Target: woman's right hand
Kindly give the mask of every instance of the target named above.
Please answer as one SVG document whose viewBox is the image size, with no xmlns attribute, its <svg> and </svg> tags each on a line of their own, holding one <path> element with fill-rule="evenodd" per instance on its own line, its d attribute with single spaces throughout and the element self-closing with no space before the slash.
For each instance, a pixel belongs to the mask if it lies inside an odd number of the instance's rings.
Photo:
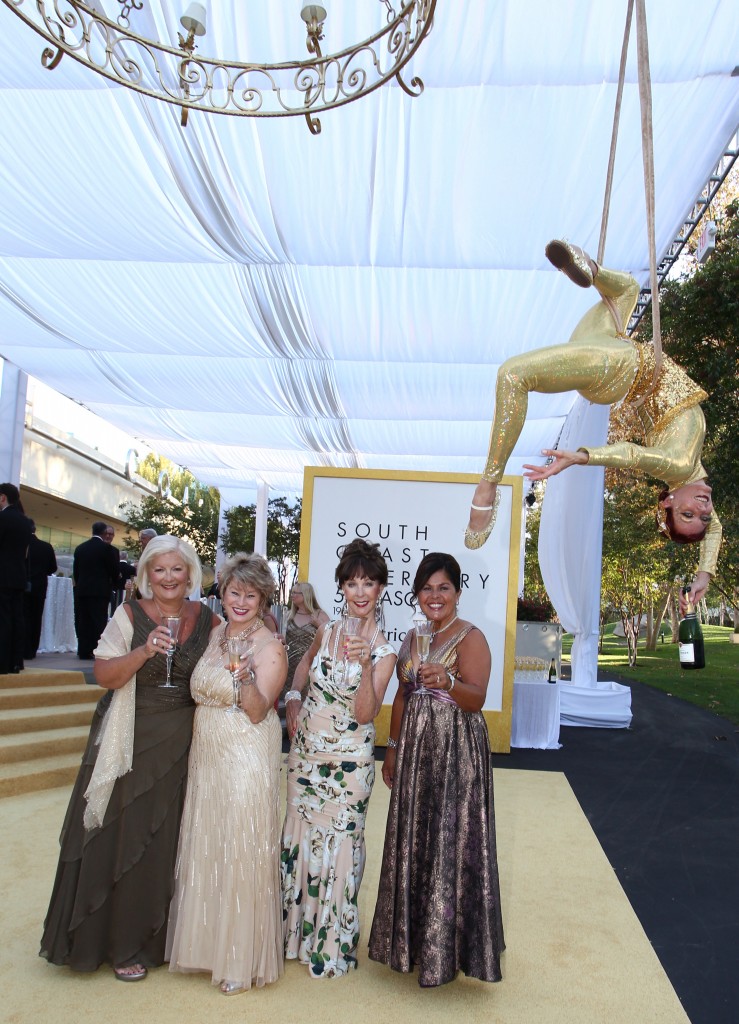
<svg viewBox="0 0 739 1024">
<path fill-rule="evenodd" d="M 382 767 L 382 778 L 388 788 L 392 788 L 395 771 L 396 757 L 397 750 L 393 748 L 387 748 L 384 761 Z"/>
<path fill-rule="evenodd" d="M 297 730 L 298 719 L 300 710 L 302 705 L 300 701 L 294 699 L 287 702 L 285 706 L 286 720 L 287 730 L 289 739 L 292 740 Z"/>
<path fill-rule="evenodd" d="M 522 474 L 526 478 L 535 481 L 547 479 L 558 474 L 573 465 L 587 465 L 589 460 L 588 452 L 544 449 L 541 454 L 547 458 L 547 462 L 543 466 L 524 464 L 523 469 L 527 471 Z"/>
<path fill-rule="evenodd" d="M 167 651 L 171 645 L 171 639 L 169 630 L 161 624 L 149 633 L 144 648 L 148 660 L 158 654 L 166 655 Z"/>
</svg>

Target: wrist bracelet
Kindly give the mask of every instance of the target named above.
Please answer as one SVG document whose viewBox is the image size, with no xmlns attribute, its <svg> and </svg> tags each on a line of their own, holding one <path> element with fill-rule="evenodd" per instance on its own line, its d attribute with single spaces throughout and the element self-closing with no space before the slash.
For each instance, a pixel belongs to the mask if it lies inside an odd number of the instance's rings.
<svg viewBox="0 0 739 1024">
<path fill-rule="evenodd" d="M 398 741 L 390 737 L 389 736 L 386 745 L 386 749 L 396 749 L 398 745 Z"/>
<path fill-rule="evenodd" d="M 447 670 L 447 674 L 449 681 L 449 685 L 445 688 L 447 693 L 451 693 L 453 690 L 456 682 L 455 678 L 449 670 Z"/>
<path fill-rule="evenodd" d="M 285 704 L 291 701 L 302 701 L 302 694 L 300 690 L 293 689 L 287 692 L 284 699 Z"/>
</svg>

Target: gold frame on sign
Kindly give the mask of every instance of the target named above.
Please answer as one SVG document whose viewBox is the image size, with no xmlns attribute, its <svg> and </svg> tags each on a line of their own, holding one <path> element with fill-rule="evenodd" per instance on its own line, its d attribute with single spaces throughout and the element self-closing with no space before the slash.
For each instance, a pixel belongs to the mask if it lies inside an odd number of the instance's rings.
<svg viewBox="0 0 739 1024">
<path fill-rule="evenodd" d="M 503 665 L 502 710 L 483 710 L 490 737 L 491 751 L 495 753 L 510 753 L 510 743 L 514 671 L 519 554 L 523 493 L 522 477 L 503 477 L 500 486 L 512 488 L 512 509 L 511 513 L 506 610 L 505 645 Z M 477 475 L 467 474 L 350 469 L 326 467 L 305 467 L 298 570 L 300 580 L 308 580 L 313 509 L 314 483 L 317 477 L 332 478 L 419 481 L 475 485 L 479 479 Z M 391 705 L 384 703 L 375 721 L 378 745 L 385 746 L 389 732 Z"/>
</svg>

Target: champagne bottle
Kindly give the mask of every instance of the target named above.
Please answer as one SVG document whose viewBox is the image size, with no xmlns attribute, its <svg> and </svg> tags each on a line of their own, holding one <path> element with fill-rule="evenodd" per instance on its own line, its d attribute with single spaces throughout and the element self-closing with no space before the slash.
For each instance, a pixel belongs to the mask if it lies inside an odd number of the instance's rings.
<svg viewBox="0 0 739 1024">
<path fill-rule="evenodd" d="M 551 661 L 548 674 L 548 683 L 553 684 L 557 682 L 557 674 L 555 661 L 554 657 Z"/>
<path fill-rule="evenodd" d="M 688 599 L 686 615 L 679 623 L 679 657 L 681 669 L 701 669 L 705 667 L 705 661 L 704 644 L 702 630 L 696 614 L 695 607 L 692 602 Z M 682 592 L 685 596 L 689 593 L 689 588 L 685 587 Z"/>
</svg>

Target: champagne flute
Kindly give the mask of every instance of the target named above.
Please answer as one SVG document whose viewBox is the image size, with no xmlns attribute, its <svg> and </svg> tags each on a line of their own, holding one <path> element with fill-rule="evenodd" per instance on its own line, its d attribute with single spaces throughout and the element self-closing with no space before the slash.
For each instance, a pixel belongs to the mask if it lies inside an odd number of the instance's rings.
<svg viewBox="0 0 739 1024">
<path fill-rule="evenodd" d="M 171 673 L 173 660 L 179 635 L 181 620 L 179 616 L 169 616 L 164 619 L 164 623 L 169 632 L 170 638 L 170 643 L 166 652 L 166 682 L 159 684 L 159 688 L 168 688 L 173 689 L 177 686 L 171 682 Z"/>
<path fill-rule="evenodd" d="M 239 698 L 240 683 L 237 677 L 237 672 L 241 666 L 242 656 L 245 650 L 245 646 L 243 640 L 237 636 L 232 638 L 227 638 L 227 642 L 229 669 L 232 677 L 233 695 L 233 704 L 226 710 L 231 713 L 236 713 L 242 711 Z"/>
<path fill-rule="evenodd" d="M 420 661 L 423 665 L 428 661 L 430 650 L 430 645 L 433 632 L 433 624 L 429 619 L 415 620 L 414 626 L 416 638 L 416 645 Z M 422 685 L 419 685 L 418 692 L 426 692 L 426 688 Z"/>
</svg>

